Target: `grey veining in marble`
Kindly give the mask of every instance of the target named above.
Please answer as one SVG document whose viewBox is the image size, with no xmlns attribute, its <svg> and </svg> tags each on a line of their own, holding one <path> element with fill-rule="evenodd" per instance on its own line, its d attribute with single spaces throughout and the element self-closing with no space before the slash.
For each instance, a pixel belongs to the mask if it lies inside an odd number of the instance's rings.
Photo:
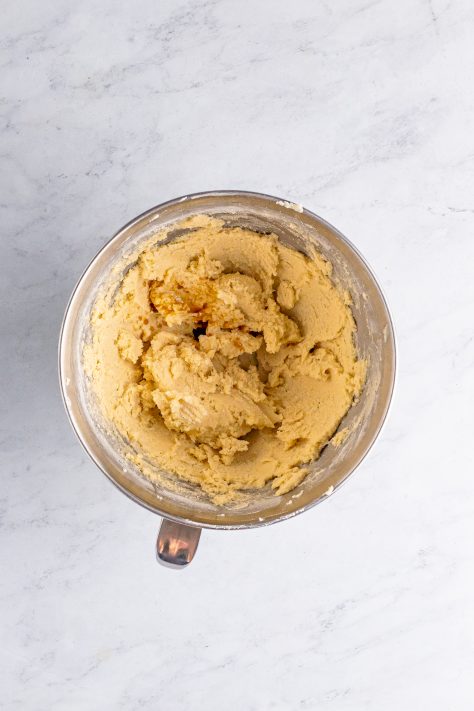
<svg viewBox="0 0 474 711">
<path fill-rule="evenodd" d="M 243 711 L 424 709 L 465 711 L 472 708 L 474 647 L 474 518 L 473 514 L 474 266 L 474 4 L 469 0 L 294 0 L 208 0 L 116 1 L 3 3 L 0 43 L 0 115 L 1 345 L 2 381 L 1 452 L 0 706 L 8 711 L 144 710 Z M 57 387 L 56 350 L 59 325 L 71 288 L 89 260 L 115 229 L 146 208 L 177 195 L 214 188 L 238 188 L 266 192 L 305 204 L 341 229 L 365 255 L 379 277 L 393 311 L 399 346 L 399 378 L 391 415 L 378 444 L 345 488 L 314 511 L 269 529 L 245 532 L 205 532 L 193 566 L 179 573 L 155 565 L 153 547 L 159 520 L 118 493 L 86 458 L 65 419 Z"/>
</svg>

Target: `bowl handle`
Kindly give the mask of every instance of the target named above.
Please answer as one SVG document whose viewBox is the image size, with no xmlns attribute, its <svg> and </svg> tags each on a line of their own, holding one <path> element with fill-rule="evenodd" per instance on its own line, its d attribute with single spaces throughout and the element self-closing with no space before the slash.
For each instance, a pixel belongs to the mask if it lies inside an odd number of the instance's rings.
<svg viewBox="0 0 474 711">
<path fill-rule="evenodd" d="M 164 518 L 161 523 L 156 545 L 158 562 L 168 567 L 175 568 L 184 568 L 192 561 L 198 546 L 201 533 L 201 529 L 196 527 L 174 522 Z"/>
</svg>

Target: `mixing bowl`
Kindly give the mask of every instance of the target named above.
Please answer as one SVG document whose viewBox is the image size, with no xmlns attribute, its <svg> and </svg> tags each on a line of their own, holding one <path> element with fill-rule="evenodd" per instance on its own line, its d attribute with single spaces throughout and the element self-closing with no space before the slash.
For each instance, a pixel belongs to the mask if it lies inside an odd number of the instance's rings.
<svg viewBox="0 0 474 711">
<path fill-rule="evenodd" d="M 128 223 L 104 246 L 88 266 L 75 288 L 67 307 L 60 335 L 59 358 L 60 385 L 67 412 L 76 434 L 93 461 L 120 490 L 138 504 L 163 517 L 157 543 L 157 552 L 160 562 L 182 568 L 193 559 L 202 528 L 235 529 L 263 526 L 287 519 L 308 510 L 337 490 L 361 462 L 375 441 L 388 411 L 395 378 L 395 346 L 392 322 L 384 297 L 366 261 L 341 233 L 321 218 L 298 205 L 267 195 L 237 191 L 218 191 L 196 194 L 169 201 L 151 209 Z M 131 446 L 101 418 L 100 410 L 94 405 L 90 382 L 85 374 L 82 362 L 83 346 L 90 338 L 90 313 L 96 298 L 117 266 L 126 263 L 128 255 L 136 255 L 141 243 L 163 228 L 169 231 L 168 241 L 183 233 L 172 228 L 175 223 L 195 214 L 205 214 L 221 218 L 228 224 L 276 234 L 284 244 L 308 254 L 314 246 L 333 264 L 333 279 L 341 288 L 349 289 L 353 302 L 352 311 L 357 324 L 356 344 L 360 357 L 367 360 L 367 380 L 359 401 L 350 409 L 339 427 L 348 429 L 349 435 L 339 447 L 328 444 L 319 458 L 311 464 L 309 474 L 295 490 L 277 497 L 269 486 L 249 494 L 246 504 L 216 505 L 197 487 L 179 480 L 172 474 L 161 471 L 154 482 L 148 479 L 125 457 Z"/>
</svg>

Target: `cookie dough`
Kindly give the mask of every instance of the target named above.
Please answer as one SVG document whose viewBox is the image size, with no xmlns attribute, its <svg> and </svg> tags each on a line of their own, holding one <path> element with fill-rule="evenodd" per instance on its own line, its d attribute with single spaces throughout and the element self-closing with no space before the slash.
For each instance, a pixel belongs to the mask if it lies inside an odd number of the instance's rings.
<svg viewBox="0 0 474 711">
<path fill-rule="evenodd" d="M 366 364 L 358 359 L 354 343 L 355 324 L 351 312 L 349 295 L 338 290 L 331 280 L 331 265 L 317 254 L 311 259 L 281 244 L 275 235 L 262 235 L 245 228 L 227 227 L 220 220 L 198 215 L 178 225 L 183 234 L 168 244 L 153 243 L 145 247 L 113 293 L 98 299 L 92 313 L 92 342 L 84 351 L 84 364 L 103 414 L 133 447 L 133 460 L 148 477 L 158 476 L 157 466 L 201 487 L 215 503 L 226 503 L 241 492 L 263 488 L 269 481 L 277 494 L 286 493 L 302 481 L 308 470 L 304 465 L 317 457 L 362 389 Z"/>
</svg>

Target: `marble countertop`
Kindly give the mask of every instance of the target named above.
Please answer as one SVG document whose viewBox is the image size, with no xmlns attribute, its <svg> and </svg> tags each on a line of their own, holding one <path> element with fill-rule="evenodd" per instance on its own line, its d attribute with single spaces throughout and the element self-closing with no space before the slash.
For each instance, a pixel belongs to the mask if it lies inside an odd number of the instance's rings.
<svg viewBox="0 0 474 711">
<path fill-rule="evenodd" d="M 3 372 L 0 619 L 2 708 L 9 711 L 142 710 L 230 711 L 471 709 L 474 686 L 474 499 L 472 402 L 474 389 L 474 129 L 474 4 L 468 0 L 355 0 L 325 1 L 137 0 L 132 4 L 28 0 L 2 7 L 1 68 L 1 351 Z M 74 283 L 94 253 L 127 220 L 151 206 L 175 196 L 218 187 L 268 192 L 303 204 L 336 225 L 362 251 L 380 279 L 393 313 L 400 348 L 397 389 L 389 420 L 375 448 L 343 489 L 311 512 L 268 529 L 240 532 L 204 532 L 197 558 L 185 572 L 173 572 L 154 563 L 154 546 L 159 519 L 117 492 L 83 453 L 66 419 L 57 387 L 56 352 L 60 320 Z"/>
</svg>

